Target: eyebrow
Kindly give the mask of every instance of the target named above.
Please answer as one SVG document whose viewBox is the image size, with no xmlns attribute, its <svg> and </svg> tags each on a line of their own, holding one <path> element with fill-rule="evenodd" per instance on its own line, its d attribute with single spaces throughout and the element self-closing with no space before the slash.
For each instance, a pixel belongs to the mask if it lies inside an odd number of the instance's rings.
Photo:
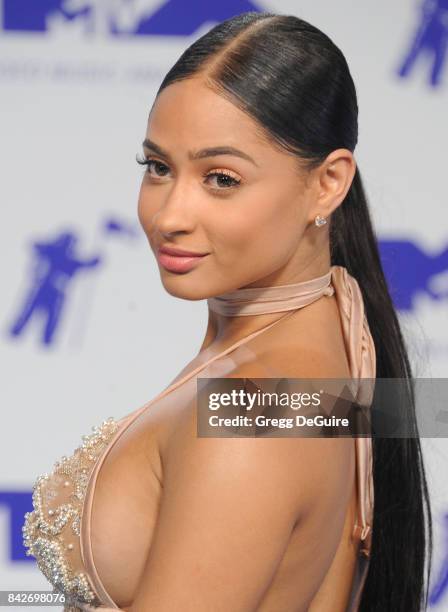
<svg viewBox="0 0 448 612">
<path fill-rule="evenodd" d="M 258 167 L 258 165 L 252 157 L 237 148 L 230 146 L 217 146 L 213 147 L 205 148 L 195 152 L 191 151 L 188 152 L 188 156 L 190 160 L 194 160 L 223 155 L 231 155 L 239 157 L 248 161 Z M 155 153 L 168 159 L 170 159 L 170 155 L 154 142 L 149 139 L 145 139 L 142 144 L 144 148 L 151 150 Z"/>
</svg>

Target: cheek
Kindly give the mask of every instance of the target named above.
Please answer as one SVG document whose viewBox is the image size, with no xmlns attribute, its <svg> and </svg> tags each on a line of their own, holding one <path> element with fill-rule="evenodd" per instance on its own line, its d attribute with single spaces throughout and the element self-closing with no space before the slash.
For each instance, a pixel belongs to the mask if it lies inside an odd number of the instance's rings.
<svg viewBox="0 0 448 612">
<path fill-rule="evenodd" d="M 213 243 L 217 246 L 216 254 L 221 264 L 227 266 L 245 266 L 245 262 L 252 267 L 263 269 L 281 266 L 297 245 L 300 234 L 301 221 L 297 214 L 297 208 L 271 198 L 256 198 L 252 195 L 247 203 L 240 202 L 234 209 L 230 206 L 217 224 L 215 234 L 212 239 Z"/>
<path fill-rule="evenodd" d="M 277 192 L 271 191 L 264 196 L 258 211 L 252 209 L 252 215 L 257 226 L 257 234 L 254 238 L 258 245 L 262 245 L 261 253 L 266 252 L 274 265 L 282 265 L 296 250 L 306 228 L 306 215 L 307 205 L 303 196 L 297 194 L 297 188 L 291 188 L 286 184 L 284 191 L 279 191 L 277 183 Z"/>
</svg>

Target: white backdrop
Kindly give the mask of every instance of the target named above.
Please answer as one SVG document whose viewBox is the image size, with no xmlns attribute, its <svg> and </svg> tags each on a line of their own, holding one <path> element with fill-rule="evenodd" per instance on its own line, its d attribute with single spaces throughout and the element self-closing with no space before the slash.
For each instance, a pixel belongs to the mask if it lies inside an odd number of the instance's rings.
<svg viewBox="0 0 448 612">
<path fill-rule="evenodd" d="M 72 452 L 91 427 L 110 415 L 119 418 L 147 402 L 167 384 L 198 351 L 206 326 L 207 302 L 190 302 L 167 295 L 160 282 L 157 266 L 137 219 L 137 195 L 143 169 L 134 162 L 145 134 L 147 116 L 156 90 L 166 72 L 187 46 L 218 21 L 245 10 L 265 10 L 299 15 L 328 33 L 345 54 L 357 87 L 359 107 L 359 141 L 355 155 L 365 182 L 381 244 L 399 249 L 405 259 L 398 276 L 403 297 L 398 306 L 418 377 L 446 377 L 448 362 L 448 304 L 447 119 L 448 97 L 446 44 L 448 37 L 448 0 L 377 2 L 366 5 L 353 0 L 259 1 L 202 2 L 198 0 L 69 0 L 0 0 L 0 101 L 1 301 L 0 320 L 3 424 L 0 449 L 0 589 L 51 588 L 22 549 L 23 512 L 29 508 L 32 483 L 38 474 L 51 470 L 55 460 Z M 448 610 L 448 529 L 443 520 L 448 511 L 448 445 L 445 439 L 423 440 L 434 508 L 436 542 L 432 610 Z M 55 242 L 65 234 L 73 246 L 70 254 Z M 53 332 L 44 337 L 49 315 L 53 315 Z M 398 74 L 407 56 L 409 68 Z M 56 289 L 65 297 L 58 305 Z"/>
</svg>

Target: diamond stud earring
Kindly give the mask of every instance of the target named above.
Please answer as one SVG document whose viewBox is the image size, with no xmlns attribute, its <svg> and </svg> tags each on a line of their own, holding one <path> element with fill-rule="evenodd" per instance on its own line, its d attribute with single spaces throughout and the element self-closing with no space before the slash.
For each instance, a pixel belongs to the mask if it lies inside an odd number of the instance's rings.
<svg viewBox="0 0 448 612">
<path fill-rule="evenodd" d="M 323 217 L 321 215 L 317 215 L 315 218 L 315 225 L 318 227 L 325 225 L 327 222 L 327 220 Z"/>
</svg>

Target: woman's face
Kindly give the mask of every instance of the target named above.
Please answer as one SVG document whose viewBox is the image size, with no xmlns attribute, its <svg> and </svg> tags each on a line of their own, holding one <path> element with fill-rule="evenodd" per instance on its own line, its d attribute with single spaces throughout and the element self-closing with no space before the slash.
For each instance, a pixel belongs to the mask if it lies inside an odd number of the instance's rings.
<svg viewBox="0 0 448 612">
<path fill-rule="evenodd" d="M 159 94 L 149 116 L 143 154 L 147 161 L 139 195 L 138 210 L 139 219 L 157 259 L 163 285 L 170 294 L 186 299 L 203 299 L 247 286 L 264 286 L 294 282 L 312 258 L 317 239 L 306 240 L 306 232 L 325 232 L 326 228 L 313 227 L 315 196 L 307 184 L 306 177 L 297 170 L 297 158 L 275 147 L 263 138 L 257 124 L 228 100 L 214 92 L 197 77 L 171 84 Z M 207 255 L 195 261 L 190 270 L 178 272 L 166 268 L 158 257 L 158 250 L 162 245 Z M 236 152 L 220 149 L 232 147 Z M 168 265 L 172 259 L 164 257 Z M 222 151 L 206 151 L 218 148 Z"/>
</svg>

